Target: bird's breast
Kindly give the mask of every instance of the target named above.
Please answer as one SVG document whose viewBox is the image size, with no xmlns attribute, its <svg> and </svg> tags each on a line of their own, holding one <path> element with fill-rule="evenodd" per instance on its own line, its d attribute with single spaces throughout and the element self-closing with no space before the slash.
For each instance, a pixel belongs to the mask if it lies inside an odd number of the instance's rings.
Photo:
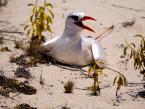
<svg viewBox="0 0 145 109">
<path fill-rule="evenodd" d="M 86 65 L 88 62 L 89 59 L 90 61 L 92 57 L 91 50 L 89 50 L 87 46 L 85 46 L 82 42 L 82 40 L 78 41 L 78 43 L 72 43 L 72 41 L 70 41 L 67 39 L 64 40 L 63 38 L 63 41 L 58 41 L 54 46 L 51 52 L 52 57 L 53 57 L 58 61 L 65 63 L 79 65 Z"/>
</svg>

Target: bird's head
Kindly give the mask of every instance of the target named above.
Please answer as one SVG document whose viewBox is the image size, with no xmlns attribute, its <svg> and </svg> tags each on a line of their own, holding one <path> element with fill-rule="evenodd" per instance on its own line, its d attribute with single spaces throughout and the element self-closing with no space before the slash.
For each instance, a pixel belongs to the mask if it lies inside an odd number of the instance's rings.
<svg viewBox="0 0 145 109">
<path fill-rule="evenodd" d="M 83 24 L 83 21 L 90 20 L 95 20 L 95 19 L 89 16 L 85 16 L 85 14 L 81 12 L 74 12 L 70 13 L 66 19 L 65 26 L 66 24 L 66 28 L 68 28 L 72 30 L 80 31 L 84 29 L 86 29 L 90 31 L 95 32 L 94 30 L 87 26 Z"/>
</svg>

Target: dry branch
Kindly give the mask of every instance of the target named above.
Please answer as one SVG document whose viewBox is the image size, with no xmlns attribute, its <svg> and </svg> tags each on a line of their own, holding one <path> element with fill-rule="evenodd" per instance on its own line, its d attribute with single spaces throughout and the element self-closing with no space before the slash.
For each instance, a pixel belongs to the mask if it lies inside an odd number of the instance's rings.
<svg viewBox="0 0 145 109">
<path fill-rule="evenodd" d="M 112 26 L 108 28 L 96 37 L 95 40 L 100 40 L 104 38 L 106 36 L 103 36 L 104 34 L 108 32 L 111 31 L 111 33 L 114 28 L 114 25 L 112 25 Z M 108 34 L 109 34 L 110 33 L 108 33 Z"/>
</svg>

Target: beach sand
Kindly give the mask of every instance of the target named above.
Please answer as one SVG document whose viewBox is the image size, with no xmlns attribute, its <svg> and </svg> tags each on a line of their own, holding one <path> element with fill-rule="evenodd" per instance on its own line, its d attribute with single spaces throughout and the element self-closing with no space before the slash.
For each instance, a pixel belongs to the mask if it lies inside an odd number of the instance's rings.
<svg viewBox="0 0 145 109">
<path fill-rule="evenodd" d="M 19 66 L 14 63 L 10 63 L 10 56 L 17 56 L 21 55 L 24 51 L 14 48 L 14 42 L 6 40 L 3 45 L 8 47 L 13 51 L 9 52 L 0 52 L 0 69 L 4 71 L 4 75 L 8 77 L 14 78 L 20 81 L 28 81 L 30 85 L 37 89 L 37 93 L 32 95 L 28 95 L 20 93 L 10 93 L 10 97 L 5 97 L 0 95 L 0 109 L 13 109 L 17 105 L 23 103 L 29 104 L 33 107 L 37 107 L 37 109 L 143 109 L 145 106 L 145 99 L 135 95 L 143 89 L 142 85 L 129 85 L 125 87 L 121 87 L 119 94 L 119 102 L 116 101 L 115 90 L 116 92 L 116 86 L 113 86 L 113 80 L 116 75 L 116 73 L 105 68 L 104 72 L 108 77 L 102 76 L 100 77 L 101 83 L 101 94 L 97 96 L 91 96 L 89 91 L 85 89 L 93 84 L 93 80 L 90 78 L 86 78 L 82 75 L 80 71 L 73 71 L 61 68 L 55 65 L 39 64 L 35 67 L 29 67 L 30 72 L 33 77 L 29 79 L 19 78 L 14 75 L 14 73 Z M 123 44 L 125 44 L 125 41 L 132 42 L 138 42 L 134 36 L 138 33 L 145 35 L 145 0 L 51 0 L 54 5 L 54 12 L 55 16 L 53 25 L 52 26 L 53 33 L 49 33 L 45 38 L 50 41 L 50 37 L 55 37 L 61 35 L 63 31 L 65 19 L 69 12 L 79 11 L 83 12 L 87 15 L 91 16 L 96 19 L 96 22 L 85 22 L 90 26 L 95 29 L 96 33 L 92 33 L 88 31 L 84 30 L 82 33 L 82 35 L 97 37 L 101 33 L 107 28 L 114 25 L 113 31 L 104 38 L 100 42 L 105 51 L 107 63 L 107 66 L 117 70 L 124 74 L 127 79 L 129 83 L 141 83 L 143 78 L 138 70 L 134 70 L 133 61 L 120 57 L 123 53 Z M 9 0 L 7 6 L 0 9 L 0 30 L 17 31 L 24 32 L 24 27 L 29 21 L 29 17 L 32 12 L 32 8 L 27 6 L 30 3 L 34 3 L 34 0 Z M 64 93 L 64 84 L 68 81 L 74 81 L 74 88 L 73 93 L 68 94 Z M 28 38 L 25 33 L 24 35 L 17 34 L 8 34 L 8 36 L 3 36 L 8 39 L 16 40 Z M 135 24 L 131 26 L 127 27 L 122 27 L 122 22 L 130 21 L 135 18 Z M 44 81 L 44 85 L 40 85 L 40 79 L 41 75 Z"/>
</svg>

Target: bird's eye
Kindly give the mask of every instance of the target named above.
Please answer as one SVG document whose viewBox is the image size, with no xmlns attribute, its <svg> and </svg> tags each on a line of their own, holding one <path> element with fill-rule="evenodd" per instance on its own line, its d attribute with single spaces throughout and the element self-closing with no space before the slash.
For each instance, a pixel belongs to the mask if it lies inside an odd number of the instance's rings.
<svg viewBox="0 0 145 109">
<path fill-rule="evenodd" d="M 71 17 L 74 21 L 78 21 L 79 20 L 78 16 L 70 16 L 70 19 Z"/>
</svg>

